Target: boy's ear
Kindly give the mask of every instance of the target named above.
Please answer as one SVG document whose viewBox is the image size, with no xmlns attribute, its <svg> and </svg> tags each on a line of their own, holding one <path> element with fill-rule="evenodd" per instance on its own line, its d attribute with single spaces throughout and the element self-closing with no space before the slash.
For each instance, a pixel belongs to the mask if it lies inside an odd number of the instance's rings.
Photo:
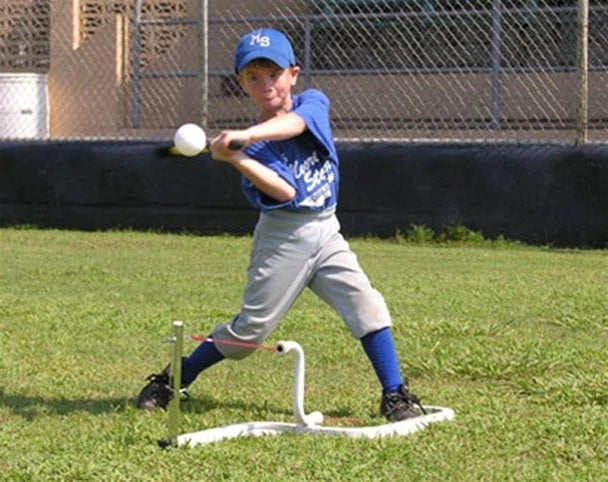
<svg viewBox="0 0 608 482">
<path fill-rule="evenodd" d="M 301 70 L 299 66 L 294 66 L 290 67 L 292 74 L 292 81 L 291 83 L 293 88 L 296 85 L 297 81 L 299 75 Z"/>
<path fill-rule="evenodd" d="M 237 76 L 237 80 L 239 85 L 243 92 L 247 93 L 245 89 L 244 84 L 243 78 L 241 74 L 238 74 Z"/>
</svg>

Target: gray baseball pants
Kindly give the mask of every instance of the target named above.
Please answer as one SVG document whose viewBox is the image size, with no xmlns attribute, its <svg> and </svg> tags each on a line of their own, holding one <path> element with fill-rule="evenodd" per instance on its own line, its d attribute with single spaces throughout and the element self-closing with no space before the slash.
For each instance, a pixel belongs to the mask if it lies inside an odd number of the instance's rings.
<svg viewBox="0 0 608 482">
<path fill-rule="evenodd" d="M 383 296 L 371 286 L 356 257 L 340 233 L 340 226 L 334 210 L 330 209 L 319 213 L 303 213 L 280 210 L 262 212 L 255 228 L 247 283 L 244 289 L 241 311 L 229 323 L 218 325 L 213 332 L 214 339 L 251 344 L 261 344 L 279 324 L 303 290 L 307 287 L 336 310 L 356 339 L 393 324 Z M 216 347 L 226 358 L 241 359 L 251 354 L 256 348 L 217 343 Z"/>
</svg>

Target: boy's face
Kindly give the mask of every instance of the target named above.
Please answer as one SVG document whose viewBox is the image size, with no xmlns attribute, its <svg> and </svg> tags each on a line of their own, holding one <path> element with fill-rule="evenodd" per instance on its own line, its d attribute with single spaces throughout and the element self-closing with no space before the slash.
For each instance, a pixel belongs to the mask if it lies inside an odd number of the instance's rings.
<svg viewBox="0 0 608 482">
<path fill-rule="evenodd" d="M 263 117 L 270 117 L 282 114 L 290 111 L 292 103 L 291 92 L 292 87 L 295 86 L 299 72 L 299 67 L 290 67 L 283 69 L 270 61 L 258 60 L 250 63 L 239 73 L 239 83 L 245 92 L 259 108 Z"/>
</svg>

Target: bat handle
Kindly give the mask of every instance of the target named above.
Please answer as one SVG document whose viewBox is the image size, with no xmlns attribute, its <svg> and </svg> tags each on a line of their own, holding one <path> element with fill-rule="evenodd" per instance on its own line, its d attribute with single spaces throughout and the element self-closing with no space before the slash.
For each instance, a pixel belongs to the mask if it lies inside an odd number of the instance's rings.
<svg viewBox="0 0 608 482">
<path fill-rule="evenodd" d="M 235 151 L 241 150 L 243 149 L 245 145 L 244 142 L 235 140 L 234 140 L 230 142 L 228 146 L 229 149 Z"/>
</svg>

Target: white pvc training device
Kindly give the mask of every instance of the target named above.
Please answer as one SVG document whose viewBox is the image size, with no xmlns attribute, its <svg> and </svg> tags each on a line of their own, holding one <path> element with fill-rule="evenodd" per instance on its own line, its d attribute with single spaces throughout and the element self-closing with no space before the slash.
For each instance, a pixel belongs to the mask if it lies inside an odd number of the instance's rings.
<svg viewBox="0 0 608 482">
<path fill-rule="evenodd" d="M 272 422 L 266 421 L 240 423 L 178 435 L 179 415 L 179 396 L 174 396 L 169 406 L 169 439 L 158 442 L 163 446 L 171 445 L 178 446 L 192 446 L 211 443 L 238 437 L 272 435 L 288 433 L 345 436 L 355 438 L 377 438 L 411 434 L 424 428 L 430 424 L 454 418 L 454 411 L 450 408 L 434 406 L 423 406 L 427 414 L 407 420 L 375 426 L 355 427 L 337 427 L 321 426 L 324 418 L 322 413 L 317 411 L 306 414 L 304 410 L 304 392 L 305 362 L 303 350 L 299 344 L 293 341 L 281 341 L 276 346 L 276 352 L 280 354 L 293 353 L 294 357 L 293 412 L 297 423 Z M 174 393 L 178 393 L 180 388 L 179 383 L 181 376 L 181 353 L 182 345 L 176 340 L 183 340 L 183 322 L 173 322 L 174 336 L 170 341 L 175 341 L 171 367 L 171 379 Z M 173 366 L 179 366 L 180 378 L 173 374 Z"/>
</svg>

